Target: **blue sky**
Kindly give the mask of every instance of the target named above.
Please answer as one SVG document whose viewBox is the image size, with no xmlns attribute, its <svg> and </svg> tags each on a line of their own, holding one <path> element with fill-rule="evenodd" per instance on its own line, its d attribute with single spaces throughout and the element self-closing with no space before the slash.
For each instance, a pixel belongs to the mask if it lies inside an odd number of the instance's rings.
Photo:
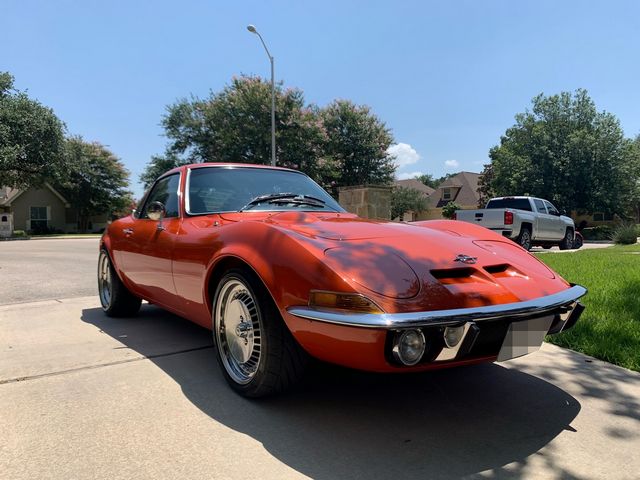
<svg viewBox="0 0 640 480">
<path fill-rule="evenodd" d="M 368 105 L 391 128 L 398 144 L 401 177 L 420 171 L 440 175 L 448 171 L 480 171 L 491 146 L 495 145 L 517 112 L 523 111 L 537 93 L 553 94 L 563 90 L 588 89 L 598 108 L 615 113 L 628 137 L 640 132 L 640 2 L 632 1 L 348 1 L 181 1 L 3 0 L 0 9 L 0 68 L 16 76 L 16 86 L 50 107 L 64 120 L 70 133 L 107 144 L 130 168 L 135 194 L 142 194 L 137 178 L 151 155 L 163 152 L 166 142 L 159 124 L 166 105 L 191 94 L 204 96 L 223 87 L 235 74 L 269 75 L 268 61 L 257 37 L 246 31 L 246 25 L 253 22 L 262 33 L 276 59 L 276 78 L 303 90 L 307 101 L 323 105 L 337 97 Z"/>
</svg>

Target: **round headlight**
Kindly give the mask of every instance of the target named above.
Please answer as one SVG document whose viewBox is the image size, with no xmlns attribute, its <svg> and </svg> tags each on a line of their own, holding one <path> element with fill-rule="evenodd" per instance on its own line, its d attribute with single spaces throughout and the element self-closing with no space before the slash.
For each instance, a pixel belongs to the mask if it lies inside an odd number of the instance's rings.
<svg viewBox="0 0 640 480">
<path fill-rule="evenodd" d="M 393 354 L 395 359 L 405 365 L 411 366 L 417 364 L 422 357 L 425 351 L 425 338 L 421 330 L 406 330 L 396 336 L 393 348 Z"/>
<path fill-rule="evenodd" d="M 453 327 L 446 327 L 444 331 L 444 339 L 445 343 L 448 348 L 453 348 L 458 345 L 458 344 L 462 339 L 464 332 L 464 325 Z"/>
</svg>

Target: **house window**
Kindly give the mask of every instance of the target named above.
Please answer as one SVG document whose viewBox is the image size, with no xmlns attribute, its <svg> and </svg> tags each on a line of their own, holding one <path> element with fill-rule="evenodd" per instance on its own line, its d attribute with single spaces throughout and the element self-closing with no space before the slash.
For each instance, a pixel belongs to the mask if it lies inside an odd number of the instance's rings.
<svg viewBox="0 0 640 480">
<path fill-rule="evenodd" d="M 443 192 L 442 197 L 443 200 L 451 200 L 452 197 L 450 188 L 443 188 Z"/>
<path fill-rule="evenodd" d="M 604 219 L 604 214 L 602 213 L 594 213 L 593 216 L 593 221 L 603 221 Z"/>
<path fill-rule="evenodd" d="M 31 230 L 36 231 L 45 231 L 47 228 L 47 207 L 30 207 L 30 226 Z"/>
</svg>

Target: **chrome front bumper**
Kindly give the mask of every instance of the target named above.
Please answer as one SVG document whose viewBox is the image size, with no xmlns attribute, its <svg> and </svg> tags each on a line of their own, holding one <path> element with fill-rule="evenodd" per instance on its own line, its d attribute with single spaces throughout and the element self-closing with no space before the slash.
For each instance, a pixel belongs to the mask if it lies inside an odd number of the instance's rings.
<svg viewBox="0 0 640 480">
<path fill-rule="evenodd" d="M 552 313 L 561 313 L 566 323 L 570 315 L 578 305 L 577 300 L 587 293 L 587 289 L 579 285 L 574 285 L 569 288 L 558 293 L 526 301 L 520 302 L 469 308 L 419 312 L 383 314 L 339 312 L 333 310 L 317 309 L 309 307 L 291 307 L 287 309 L 288 313 L 297 317 L 310 320 L 347 326 L 393 330 L 398 329 L 422 327 L 455 325 L 467 322 L 473 322 L 507 318 L 516 320 L 520 317 L 526 317 L 541 316 Z"/>
</svg>

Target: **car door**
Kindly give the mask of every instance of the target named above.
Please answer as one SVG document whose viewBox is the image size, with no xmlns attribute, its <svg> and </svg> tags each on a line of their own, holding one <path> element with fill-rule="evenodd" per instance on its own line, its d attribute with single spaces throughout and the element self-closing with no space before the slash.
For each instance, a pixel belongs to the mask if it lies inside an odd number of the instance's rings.
<svg viewBox="0 0 640 480">
<path fill-rule="evenodd" d="M 151 189 L 137 217 L 123 229 L 123 240 L 119 245 L 122 269 L 138 295 L 170 309 L 180 311 L 181 304 L 178 300 L 172 274 L 172 264 L 173 248 L 180 226 L 179 196 L 180 174 L 176 173 L 159 179 Z M 149 219 L 147 213 L 147 208 L 153 202 L 160 202 L 165 206 L 166 216 L 161 222 Z"/>
<path fill-rule="evenodd" d="M 547 212 L 545 204 L 543 200 L 536 198 L 533 199 L 538 215 L 538 228 L 537 239 L 548 239 L 551 234 L 553 218 Z"/>
<path fill-rule="evenodd" d="M 560 213 L 553 204 L 545 200 L 544 202 L 548 212 L 550 216 L 550 222 L 549 239 L 554 240 L 561 240 L 565 235 L 565 226 L 563 222 L 560 217 Z"/>
</svg>

